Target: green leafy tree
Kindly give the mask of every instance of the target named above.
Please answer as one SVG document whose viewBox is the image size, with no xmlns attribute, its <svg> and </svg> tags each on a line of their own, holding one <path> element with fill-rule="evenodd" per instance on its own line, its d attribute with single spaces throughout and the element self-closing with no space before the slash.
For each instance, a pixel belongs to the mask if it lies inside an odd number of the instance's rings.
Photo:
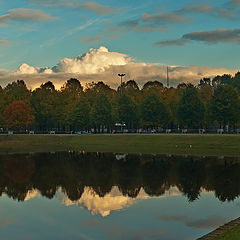
<svg viewBox="0 0 240 240">
<path fill-rule="evenodd" d="M 6 107 L 6 98 L 5 93 L 1 86 L 0 87 L 0 127 L 3 127 L 4 125 L 4 111 Z"/>
<path fill-rule="evenodd" d="M 64 85 L 61 89 L 62 92 L 65 92 L 70 95 L 75 97 L 76 98 L 80 96 L 81 96 L 82 92 L 83 92 L 83 88 L 79 80 L 74 78 L 70 78 Z"/>
<path fill-rule="evenodd" d="M 86 98 L 81 98 L 80 100 L 75 107 L 72 118 L 74 122 L 73 123 L 75 127 L 76 130 L 88 130 L 90 125 L 90 107 L 89 103 Z"/>
<path fill-rule="evenodd" d="M 233 79 L 231 75 L 229 74 L 225 74 L 221 76 L 219 76 L 219 75 L 213 78 L 212 83 L 213 87 L 215 87 L 215 88 L 219 85 L 227 84 L 232 85 L 233 83 Z"/>
<path fill-rule="evenodd" d="M 110 127 L 112 124 L 112 118 L 111 105 L 108 99 L 105 95 L 101 94 L 96 96 L 94 104 L 92 105 L 91 112 L 91 118 L 92 126 L 99 130 L 97 131 L 102 131 L 104 127 L 110 128 Z"/>
<path fill-rule="evenodd" d="M 59 120 L 61 122 L 62 128 L 63 128 L 67 131 L 73 130 L 74 120 L 74 112 L 77 105 L 81 96 L 83 95 L 83 88 L 79 80 L 72 78 L 71 77 L 64 85 L 61 89 L 60 93 L 58 106 Z"/>
<path fill-rule="evenodd" d="M 177 89 L 185 90 L 186 89 L 188 85 L 185 83 L 180 83 L 179 85 L 178 83 Z"/>
<path fill-rule="evenodd" d="M 121 87 L 120 85 L 117 90 L 118 93 L 120 94 L 124 94 L 131 98 L 133 100 L 137 102 L 141 101 L 140 100 L 141 95 L 139 94 L 141 93 L 138 85 L 135 80 L 130 80 L 126 82 L 123 82 Z"/>
<path fill-rule="evenodd" d="M 234 125 L 239 119 L 240 109 L 240 102 L 237 91 L 236 89 L 229 85 L 218 85 L 214 92 L 214 94 L 210 102 L 209 107 L 209 114 L 211 119 L 217 121 L 220 126 L 230 125 Z"/>
<path fill-rule="evenodd" d="M 61 113 L 59 110 L 59 105 L 60 107 L 59 100 L 59 95 L 54 86 L 51 82 L 47 82 L 47 83 L 41 85 L 40 88 L 35 89 L 32 93 L 31 102 L 31 106 L 33 110 L 35 118 L 35 124 L 37 129 L 43 131 L 50 130 L 54 128 L 61 128 L 61 119 L 60 117 Z"/>
<path fill-rule="evenodd" d="M 24 81 L 22 80 L 18 80 L 8 84 L 4 89 L 5 94 L 6 98 L 6 103 L 7 105 L 12 103 L 12 102 L 17 100 L 21 100 L 27 103 L 29 103 L 29 102 L 31 95 L 31 91 L 27 89 L 27 87 Z"/>
<path fill-rule="evenodd" d="M 234 77 L 233 80 L 233 84 L 232 84 L 234 88 L 236 88 L 238 90 L 238 94 L 240 94 L 240 72 L 237 72 Z"/>
<path fill-rule="evenodd" d="M 164 87 L 162 83 L 158 81 L 148 81 L 148 82 L 144 84 L 142 90 L 144 91 L 155 90 L 153 91 L 160 89 L 158 90 L 162 90 Z"/>
<path fill-rule="evenodd" d="M 170 120 L 169 124 L 168 124 L 170 128 L 172 128 L 177 127 L 178 123 L 177 112 L 178 105 L 182 97 L 184 89 L 182 88 L 165 88 L 163 99 L 163 100 L 168 107 L 170 111 Z"/>
<path fill-rule="evenodd" d="M 86 89 L 86 94 L 89 98 L 93 97 L 93 99 L 96 95 L 100 94 L 103 94 L 107 96 L 110 95 L 114 94 L 115 91 L 112 89 L 106 84 L 101 81 L 97 83 L 94 82 L 87 84 Z"/>
<path fill-rule="evenodd" d="M 143 98 L 145 98 L 150 95 L 155 94 L 161 98 L 162 100 L 164 97 L 165 93 L 167 90 L 163 85 L 161 82 L 157 81 L 148 81 L 148 82 L 144 84 L 142 90 L 141 89 L 142 97 Z"/>
<path fill-rule="evenodd" d="M 212 86 L 208 84 L 204 83 L 206 84 L 201 84 L 201 87 L 200 85 L 198 91 L 200 100 L 204 103 L 205 106 L 209 103 L 213 95 L 214 90 Z"/>
<path fill-rule="evenodd" d="M 180 124 L 186 127 L 191 128 L 198 128 L 202 126 L 204 119 L 205 110 L 204 105 L 201 101 L 198 95 L 198 91 L 197 90 L 193 85 L 189 84 L 185 90 L 184 89 L 183 95 L 178 105 L 177 114 L 179 121 Z"/>
<path fill-rule="evenodd" d="M 200 88 L 203 86 L 207 85 L 211 85 L 211 79 L 209 78 L 204 78 L 202 79 L 201 79 L 199 84 L 198 85 L 199 89 Z"/>
<path fill-rule="evenodd" d="M 131 128 L 136 127 L 136 126 L 138 122 L 138 109 L 136 103 L 127 96 L 125 95 L 124 95 L 120 97 L 118 103 L 118 110 L 119 120 L 120 122 L 124 122 L 127 126 L 129 128 Z"/>
<path fill-rule="evenodd" d="M 141 115 L 144 122 L 144 125 L 146 125 L 154 127 L 163 126 L 167 124 L 170 118 L 169 113 L 169 112 L 166 105 L 161 101 L 159 97 L 154 94 L 150 95 L 142 102 L 141 107 Z"/>
<path fill-rule="evenodd" d="M 118 98 L 117 93 L 114 89 L 110 88 L 107 84 L 105 84 L 101 81 L 97 83 L 95 83 L 93 82 L 89 84 L 88 83 L 84 92 L 84 96 L 88 99 L 89 105 L 90 103 L 91 108 L 95 105 L 96 101 L 96 98 L 100 95 L 104 95 L 107 99 L 111 106 L 111 112 L 112 119 L 113 121 L 117 121 L 117 108 Z"/>
</svg>

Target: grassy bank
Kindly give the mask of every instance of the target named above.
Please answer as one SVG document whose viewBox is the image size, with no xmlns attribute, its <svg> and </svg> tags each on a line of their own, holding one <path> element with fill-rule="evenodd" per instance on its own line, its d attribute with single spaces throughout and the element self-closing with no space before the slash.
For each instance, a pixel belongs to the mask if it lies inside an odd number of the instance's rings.
<svg viewBox="0 0 240 240">
<path fill-rule="evenodd" d="M 0 154 L 11 153 L 43 152 L 74 150 L 78 150 L 92 152 L 107 152 L 130 153 L 146 153 L 165 154 L 188 155 L 217 156 L 240 156 L 240 136 L 214 135 L 8 135 L 0 135 Z"/>
<path fill-rule="evenodd" d="M 222 226 L 221 226 L 212 232 L 198 239 L 205 240 L 239 240 L 240 238 L 240 227 L 239 222 L 240 224 L 240 218 L 233 220 L 228 223 L 227 223 Z"/>
<path fill-rule="evenodd" d="M 214 240 L 239 240 L 240 238 L 240 226 L 236 226 L 236 227 L 228 231 L 221 236 L 213 239 Z"/>
</svg>

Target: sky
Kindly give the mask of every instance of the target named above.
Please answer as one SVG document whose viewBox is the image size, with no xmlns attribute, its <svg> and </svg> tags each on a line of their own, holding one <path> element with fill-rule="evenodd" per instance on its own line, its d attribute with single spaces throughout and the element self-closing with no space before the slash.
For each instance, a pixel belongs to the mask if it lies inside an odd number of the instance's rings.
<svg viewBox="0 0 240 240">
<path fill-rule="evenodd" d="M 37 87 L 40 83 L 51 79 L 58 87 L 71 76 L 77 77 L 83 82 L 102 80 L 115 88 L 119 82 L 117 76 L 118 71 L 126 73 L 126 79 L 135 79 L 140 85 L 149 80 L 165 81 L 166 66 L 170 65 L 170 75 L 173 85 L 182 82 L 191 82 L 195 83 L 204 77 L 227 73 L 234 74 L 239 68 L 240 32 L 240 0 L 204 0 L 200 1 L 192 0 L 150 0 L 146 1 L 140 0 L 135 1 L 103 0 L 90 1 L 86 0 L 0 0 L 0 85 L 4 86 L 9 82 L 20 78 L 25 80 L 30 87 Z"/>
</svg>

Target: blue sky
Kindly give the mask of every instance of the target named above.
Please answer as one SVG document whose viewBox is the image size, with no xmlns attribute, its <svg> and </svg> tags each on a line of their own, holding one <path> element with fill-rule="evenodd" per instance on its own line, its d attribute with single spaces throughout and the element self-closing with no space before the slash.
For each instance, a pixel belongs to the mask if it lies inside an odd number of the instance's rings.
<svg viewBox="0 0 240 240">
<path fill-rule="evenodd" d="M 166 65 L 223 67 L 230 69 L 238 69 L 239 63 L 240 37 L 240 0 L 210 0 L 206 1 L 186 0 L 179 1 L 175 0 L 150 0 L 146 1 L 140 0 L 135 1 L 103 0 L 90 1 L 78 0 L 0 0 L 0 69 L 8 71 L 15 71 L 23 62 L 36 67 L 53 67 L 64 57 L 73 58 L 82 53 L 88 52 L 91 47 L 97 49 L 101 46 L 107 47 L 110 51 L 123 53 L 134 58 L 136 62 L 157 63 Z"/>
</svg>

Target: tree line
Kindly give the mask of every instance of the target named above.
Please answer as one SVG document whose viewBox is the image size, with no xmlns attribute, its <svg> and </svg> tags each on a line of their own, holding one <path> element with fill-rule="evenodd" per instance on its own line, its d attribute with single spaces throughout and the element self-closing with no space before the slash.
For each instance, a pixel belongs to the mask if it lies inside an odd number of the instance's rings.
<svg viewBox="0 0 240 240">
<path fill-rule="evenodd" d="M 4 88 L 0 87 L 0 127 L 5 130 L 11 130 L 24 131 L 28 130 L 41 131 L 49 131 L 53 130 L 61 132 L 80 131 L 88 131 L 101 132 L 106 131 L 110 132 L 114 129 L 116 123 L 124 123 L 129 131 L 133 131 L 137 129 L 156 129 L 163 128 L 169 129 L 186 128 L 190 129 L 211 128 L 223 128 L 227 126 L 233 128 L 237 128 L 240 122 L 240 71 L 235 76 L 227 75 L 217 76 L 212 79 L 208 78 L 201 79 L 198 85 L 182 83 L 175 87 L 166 88 L 160 81 L 149 81 L 145 83 L 141 89 L 134 80 L 130 80 L 124 83 L 116 89 L 113 89 L 103 82 L 92 82 L 83 87 L 78 79 L 71 78 L 62 86 L 60 90 L 56 90 L 55 86 L 49 81 L 34 90 L 28 89 L 23 80 L 18 80 L 10 83 Z"/>
<path fill-rule="evenodd" d="M 117 160 L 115 155 L 110 153 L 57 152 L 59 153 L 49 153 L 14 155 L 0 155 L 0 196 L 6 194 L 10 197 L 19 201 L 24 201 L 29 191 L 36 189 L 40 192 L 42 196 L 52 199 L 60 187 L 70 200 L 75 201 L 80 199 L 84 191 L 85 187 L 89 187 L 95 191 L 101 198 L 110 192 L 114 186 L 117 186 L 122 194 L 132 198 L 136 198 L 142 187 L 149 196 L 162 196 L 172 187 L 177 187 L 180 192 L 190 201 L 194 201 L 199 198 L 203 190 L 214 193 L 216 198 L 223 202 L 228 201 L 233 201 L 240 196 L 240 177 L 239 173 L 240 169 L 239 159 L 230 158 L 220 159 L 213 157 L 204 158 L 198 157 L 186 157 L 184 162 L 182 157 L 157 155 L 128 155 L 121 160 Z"/>
</svg>

